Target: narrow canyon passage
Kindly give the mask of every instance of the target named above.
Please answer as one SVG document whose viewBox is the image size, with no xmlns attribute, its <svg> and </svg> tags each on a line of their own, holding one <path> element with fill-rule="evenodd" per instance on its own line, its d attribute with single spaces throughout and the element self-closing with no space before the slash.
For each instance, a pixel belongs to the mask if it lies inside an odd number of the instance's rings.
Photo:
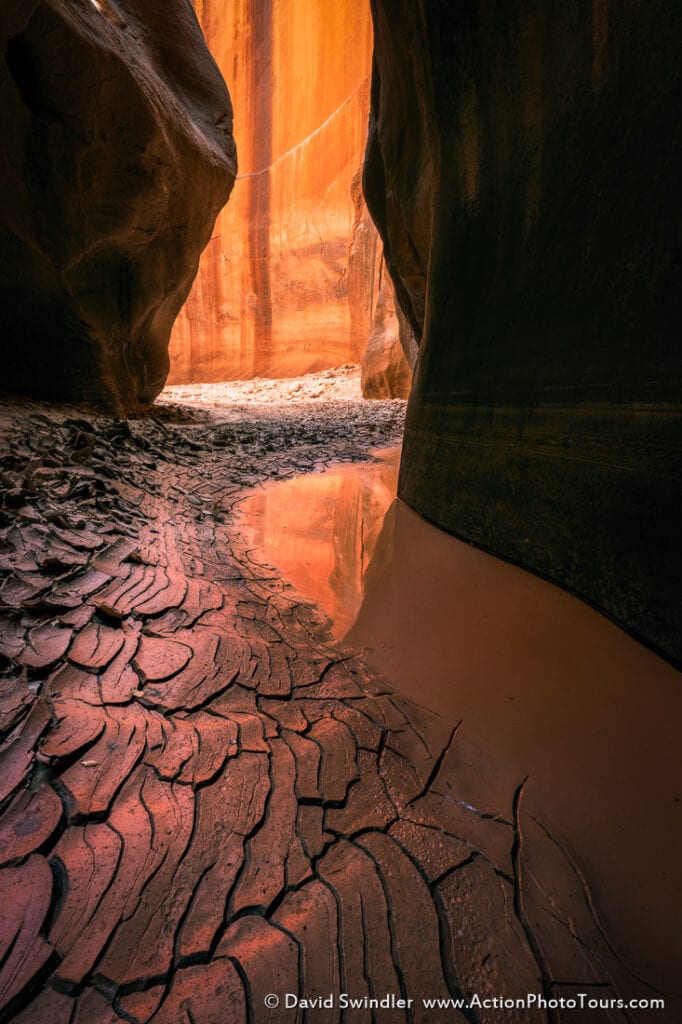
<svg viewBox="0 0 682 1024">
<path fill-rule="evenodd" d="M 124 421 L 26 403 L 6 404 L 1 427 L 8 463 L 2 520 L 2 713 L 0 853 L 3 908 L 0 1019 L 28 1023 L 273 1021 L 434 1021 L 553 1020 L 552 1011 L 535 1006 L 518 1013 L 474 1007 L 433 1011 L 422 1000 L 460 1000 L 463 991 L 557 998 L 578 983 L 586 998 L 655 994 L 629 974 L 603 934 L 579 869 L 542 822 L 525 812 L 520 777 L 508 818 L 477 809 L 464 801 L 459 783 L 472 769 L 457 753 L 459 721 L 403 698 L 350 647 L 332 643 L 325 617 L 250 550 L 251 533 L 235 513 L 261 482 L 317 472 L 400 442 L 404 402 L 360 402 L 331 373 L 311 388 L 289 382 L 250 384 L 256 404 L 161 404 L 150 417 Z M 351 1011 L 339 1003 L 341 992 L 358 1001 Z M 604 1019 L 631 1019 L 610 1010 Z"/>
<path fill-rule="evenodd" d="M 682 401 L 679 323 L 680 7 L 670 2 L 583 0 L 577 4 L 359 0 L 9 0 L 0 5 L 0 838 L 0 1024 L 680 1024 L 682 1009 L 681 559 Z"/>
</svg>

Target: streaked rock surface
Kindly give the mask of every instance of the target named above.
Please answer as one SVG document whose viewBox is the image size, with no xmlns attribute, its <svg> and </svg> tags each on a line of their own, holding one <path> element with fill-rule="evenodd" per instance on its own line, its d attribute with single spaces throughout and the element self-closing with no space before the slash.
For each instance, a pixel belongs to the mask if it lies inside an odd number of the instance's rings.
<svg viewBox="0 0 682 1024">
<path fill-rule="evenodd" d="M 188 293 L 218 211 L 226 201 L 236 172 L 230 97 L 206 46 L 189 3 L 173 0 L 160 6 L 148 0 L 78 0 L 9 0 L 0 12 L 0 113 L 3 144 L 0 162 L 0 333 L 3 389 L 44 397 L 89 402 L 122 410 L 150 402 L 162 390 L 168 369 L 168 343 L 172 324 Z"/>
<path fill-rule="evenodd" d="M 231 202 L 221 215 L 202 259 L 197 281 L 175 327 L 171 347 L 171 383 L 231 380 L 253 377 L 290 377 L 360 360 L 367 335 L 358 340 L 351 329 L 349 250 L 354 213 L 351 185 L 362 162 L 367 130 L 372 44 L 371 17 L 367 6 L 352 0 L 246 0 L 224 5 L 216 0 L 199 0 L 195 6 L 209 45 L 230 88 L 234 104 L 240 168 Z"/>
<path fill-rule="evenodd" d="M 399 493 L 410 506 L 444 529 L 568 586 L 678 663 L 682 659 L 678 589 L 682 571 L 678 524 L 680 443 L 679 260 L 677 192 L 681 161 L 677 64 L 681 24 L 675 4 L 632 1 L 618 8 L 604 0 L 556 6 L 531 2 L 472 4 L 372 0 L 375 29 L 375 72 L 364 190 L 382 236 L 397 297 L 422 347 L 408 413 Z"/>
</svg>

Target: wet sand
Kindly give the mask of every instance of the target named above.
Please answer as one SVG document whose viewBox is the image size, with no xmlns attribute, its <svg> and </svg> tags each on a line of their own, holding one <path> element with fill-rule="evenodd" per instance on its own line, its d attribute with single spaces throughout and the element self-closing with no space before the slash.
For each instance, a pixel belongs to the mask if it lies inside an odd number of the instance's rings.
<svg viewBox="0 0 682 1024">
<path fill-rule="evenodd" d="M 682 842 L 681 681 L 679 672 L 599 613 L 561 588 L 447 535 L 396 500 L 389 511 L 366 578 L 366 597 L 346 640 L 364 649 L 368 664 L 391 679 L 403 694 L 461 723 L 452 764 L 458 770 L 456 798 L 492 814 L 510 818 L 516 786 L 525 779 L 524 800 L 527 813 L 538 815 L 580 864 L 601 922 L 630 967 L 665 990 L 682 960 L 680 929 Z"/>
<path fill-rule="evenodd" d="M 678 751 L 682 698 L 679 672 L 579 599 L 560 588 L 436 529 L 398 500 L 389 505 L 397 483 L 398 451 L 376 465 L 346 466 L 272 486 L 242 506 L 255 549 L 330 616 L 332 635 L 362 649 L 367 663 L 408 698 L 459 724 L 457 739 L 442 765 L 443 777 L 457 777 L 456 790 L 446 790 L 450 799 L 500 820 L 512 821 L 521 785 L 525 814 L 540 818 L 554 838 L 574 860 L 600 923 L 631 970 L 667 991 L 682 955 L 677 923 L 681 898 L 678 866 L 682 861 L 682 768 Z"/>
</svg>

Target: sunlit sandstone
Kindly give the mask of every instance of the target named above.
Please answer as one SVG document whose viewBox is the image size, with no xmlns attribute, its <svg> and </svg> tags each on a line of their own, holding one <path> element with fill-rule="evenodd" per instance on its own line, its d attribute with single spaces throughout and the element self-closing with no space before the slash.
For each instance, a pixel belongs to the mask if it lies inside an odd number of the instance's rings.
<svg viewBox="0 0 682 1024">
<path fill-rule="evenodd" d="M 200 0 L 195 7 L 211 50 L 232 92 L 235 110 L 235 133 L 239 147 L 239 174 L 231 201 L 221 215 L 203 258 L 195 286 L 173 332 L 170 383 L 240 379 L 255 376 L 290 376 L 360 360 L 364 339 L 352 330 L 349 302 L 349 245 L 356 211 L 350 189 L 362 163 L 368 117 L 372 35 L 369 6 L 349 0 L 273 0 L 267 3 L 244 0 L 228 5 L 212 0 Z M 358 271 L 371 271 L 372 257 Z M 363 301 L 372 301 L 372 281 Z"/>
</svg>

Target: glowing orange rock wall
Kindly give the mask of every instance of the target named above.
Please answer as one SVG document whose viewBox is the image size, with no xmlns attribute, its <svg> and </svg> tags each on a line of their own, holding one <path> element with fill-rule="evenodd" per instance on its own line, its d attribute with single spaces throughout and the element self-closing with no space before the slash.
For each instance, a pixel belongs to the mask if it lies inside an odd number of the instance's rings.
<svg viewBox="0 0 682 1024">
<path fill-rule="evenodd" d="M 235 112 L 235 133 L 239 156 L 239 173 L 229 206 L 220 215 L 191 294 L 175 326 L 171 347 L 171 382 L 205 381 L 263 376 L 287 376 L 358 361 L 363 353 L 357 333 L 351 330 L 348 277 L 348 248 L 355 213 L 351 191 L 353 177 L 361 166 L 367 130 L 372 41 L 369 5 L 353 0 L 196 0 L 195 6 L 209 46 L 231 90 Z"/>
</svg>

